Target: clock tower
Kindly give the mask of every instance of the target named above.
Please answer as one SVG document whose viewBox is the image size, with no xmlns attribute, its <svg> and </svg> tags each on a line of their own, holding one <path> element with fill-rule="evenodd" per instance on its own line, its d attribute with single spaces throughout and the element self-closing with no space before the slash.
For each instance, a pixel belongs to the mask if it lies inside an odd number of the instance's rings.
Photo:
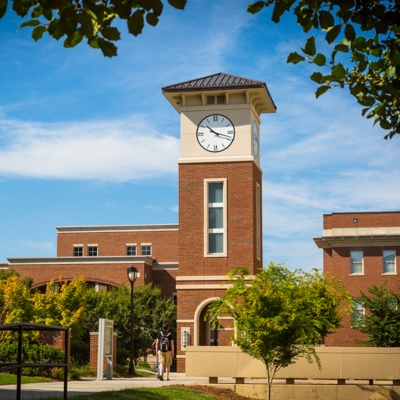
<svg viewBox="0 0 400 400">
<path fill-rule="evenodd" d="M 222 295 L 226 289 L 226 275 L 232 268 L 240 266 L 249 268 L 251 274 L 256 274 L 262 267 L 262 175 L 259 146 L 260 134 L 260 117 L 262 113 L 275 113 L 276 107 L 264 82 L 219 73 L 213 75 L 164 87 L 162 89 L 164 95 L 181 116 L 181 153 L 178 161 L 179 167 L 179 274 L 176 280 L 177 302 L 177 328 L 176 349 L 178 361 L 178 372 L 184 371 L 185 349 L 182 342 L 184 334 L 192 346 L 219 345 L 228 345 L 232 327 L 228 319 L 223 319 L 219 330 L 213 330 L 204 318 L 209 303 Z"/>
</svg>

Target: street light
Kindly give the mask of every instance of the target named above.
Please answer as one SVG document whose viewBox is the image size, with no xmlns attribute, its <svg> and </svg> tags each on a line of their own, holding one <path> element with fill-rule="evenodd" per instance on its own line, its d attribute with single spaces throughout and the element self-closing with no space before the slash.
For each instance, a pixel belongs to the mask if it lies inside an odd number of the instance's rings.
<svg viewBox="0 0 400 400">
<path fill-rule="evenodd" d="M 127 272 L 128 278 L 131 284 L 131 320 L 130 325 L 131 347 L 131 354 L 129 367 L 128 374 L 135 376 L 137 376 L 136 372 L 135 371 L 133 360 L 134 356 L 134 352 L 133 331 L 133 290 L 134 282 L 136 281 L 138 273 L 138 271 L 133 265 L 127 269 Z"/>
</svg>

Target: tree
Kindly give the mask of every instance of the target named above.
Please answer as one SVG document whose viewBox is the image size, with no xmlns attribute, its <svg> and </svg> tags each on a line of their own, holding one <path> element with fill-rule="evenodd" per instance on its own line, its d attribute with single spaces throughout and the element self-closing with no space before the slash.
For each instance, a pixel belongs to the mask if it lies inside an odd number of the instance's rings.
<svg viewBox="0 0 400 400">
<path fill-rule="evenodd" d="M 236 334 L 232 338 L 233 342 L 240 347 L 242 351 L 263 362 L 266 368 L 268 381 L 268 399 L 271 399 L 271 385 L 277 371 L 295 362 L 298 357 L 305 356 L 309 362 L 316 361 L 320 365 L 314 346 L 318 344 L 322 338 L 338 327 L 342 317 L 342 309 L 341 304 L 344 300 L 351 301 L 349 295 L 341 282 L 333 278 L 328 279 L 316 270 L 307 273 L 300 270 L 293 272 L 279 264 L 270 262 L 268 267 L 253 277 L 248 276 L 249 272 L 248 268 L 238 268 L 231 270 L 227 276 L 231 286 L 222 297 L 211 304 L 208 313 L 215 328 L 218 323 L 218 315 L 229 315 L 233 317 Z"/>
<path fill-rule="evenodd" d="M 97 292 L 93 289 L 88 290 L 85 295 L 87 311 L 87 315 L 82 335 L 82 341 L 89 344 L 89 333 L 98 331 L 98 322 L 100 318 L 105 318 L 114 320 L 114 330 L 118 333 L 117 359 L 119 364 L 126 364 L 127 360 L 131 355 L 130 348 L 130 288 L 124 285 L 116 288 L 112 288 L 105 293 L 101 291 Z M 134 287 L 134 303 L 133 307 L 134 317 L 134 361 L 146 354 L 157 334 L 161 329 L 163 323 L 168 322 L 172 328 L 174 328 L 176 319 L 176 308 L 171 299 L 163 299 L 160 287 L 149 284 Z"/>
<path fill-rule="evenodd" d="M 19 16 L 24 17 L 29 13 L 31 18 L 29 21 L 22 23 L 21 27 L 34 27 L 31 37 L 37 41 L 42 38 L 45 32 L 57 40 L 65 36 L 64 47 L 69 48 L 74 47 L 86 38 L 88 43 L 92 48 L 101 49 L 104 55 L 110 57 L 117 55 L 117 48 L 113 42 L 120 40 L 120 33 L 117 28 L 112 26 L 118 18 L 126 20 L 129 32 L 135 36 L 139 35 L 144 27 L 145 21 L 152 26 L 156 26 L 163 9 L 163 4 L 161 0 L 96 0 L 92 1 L 82 0 L 11 0 L 13 4 L 12 8 Z M 187 0 L 168 0 L 169 4 L 178 9 L 184 9 Z M 0 0 L 0 19 L 5 15 L 9 0 Z"/>
<path fill-rule="evenodd" d="M 387 281 L 379 286 L 374 285 L 368 289 L 368 294 L 363 293 L 360 289 L 360 299 L 357 300 L 367 312 L 365 316 L 361 316 L 353 320 L 353 326 L 368 335 L 368 339 L 359 342 L 371 347 L 400 347 L 400 288 L 397 293 L 389 291 L 386 287 Z"/>
<path fill-rule="evenodd" d="M 295 64 L 306 60 L 324 69 L 328 73 L 314 72 L 310 78 L 320 85 L 315 93 L 317 98 L 333 87 L 348 87 L 351 93 L 364 108 L 361 115 L 374 119 L 374 125 L 378 122 L 383 129 L 390 130 L 385 139 L 400 133 L 400 17 L 400 2 L 395 0 L 277 0 L 257 1 L 257 2 L 248 6 L 248 11 L 253 14 L 261 11 L 265 7 L 273 7 L 272 21 L 279 24 L 281 15 L 292 10 L 297 19 L 297 23 L 302 26 L 304 32 L 308 32 L 312 29 L 326 31 L 325 39 L 329 45 L 334 45 L 328 64 L 326 56 L 321 53 L 317 53 L 314 36 L 309 37 L 300 55 L 296 52 L 290 53 L 286 62 Z M 341 32 L 345 34 L 339 43 L 335 42 Z M 358 35 L 359 31 L 368 32 L 368 36 Z M 339 53 L 344 59 L 343 63 L 337 60 Z"/>
<path fill-rule="evenodd" d="M 71 353 L 78 342 L 86 315 L 84 295 L 86 288 L 86 280 L 82 277 L 75 278 L 70 282 L 63 281 L 60 276 L 59 283 L 59 288 L 56 288 L 53 280 L 47 284 L 46 294 L 43 294 L 38 292 L 33 295 L 32 300 L 34 304 L 34 322 L 42 324 L 71 327 Z"/>
</svg>

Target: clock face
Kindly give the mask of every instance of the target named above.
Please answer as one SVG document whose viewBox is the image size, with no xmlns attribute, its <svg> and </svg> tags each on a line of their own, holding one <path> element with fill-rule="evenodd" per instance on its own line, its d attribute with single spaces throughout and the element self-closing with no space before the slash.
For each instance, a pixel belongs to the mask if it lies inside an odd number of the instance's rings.
<svg viewBox="0 0 400 400">
<path fill-rule="evenodd" d="M 253 126 L 253 149 L 255 158 L 257 158 L 258 154 L 259 142 L 258 129 L 256 121 L 254 121 Z"/>
<path fill-rule="evenodd" d="M 206 150 L 212 152 L 221 152 L 228 148 L 233 142 L 235 135 L 235 131 L 233 123 L 225 116 L 218 114 L 212 114 L 203 119 L 198 125 L 196 133 L 197 139 L 200 145 Z"/>
</svg>

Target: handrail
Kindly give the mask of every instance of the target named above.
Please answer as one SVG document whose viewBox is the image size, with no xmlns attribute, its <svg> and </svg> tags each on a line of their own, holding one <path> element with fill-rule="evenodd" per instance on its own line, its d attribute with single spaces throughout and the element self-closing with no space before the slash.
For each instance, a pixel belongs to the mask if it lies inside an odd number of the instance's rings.
<svg viewBox="0 0 400 400">
<path fill-rule="evenodd" d="M 68 375 L 68 353 L 69 331 L 68 327 L 55 326 L 42 324 L 37 324 L 26 322 L 18 322 L 20 323 L 15 323 L 0 325 L 0 331 L 18 331 L 18 344 L 17 363 L 0 363 L 0 372 L 9 371 L 7 370 L 17 369 L 17 394 L 16 399 L 21 400 L 21 384 L 22 368 L 30 367 L 31 368 L 41 367 L 50 368 L 60 367 L 64 368 L 64 394 L 63 399 L 67 400 L 68 387 L 67 389 L 68 381 L 67 379 Z M 64 342 L 64 363 L 22 363 L 22 346 L 23 332 L 25 331 L 65 331 Z"/>
</svg>

